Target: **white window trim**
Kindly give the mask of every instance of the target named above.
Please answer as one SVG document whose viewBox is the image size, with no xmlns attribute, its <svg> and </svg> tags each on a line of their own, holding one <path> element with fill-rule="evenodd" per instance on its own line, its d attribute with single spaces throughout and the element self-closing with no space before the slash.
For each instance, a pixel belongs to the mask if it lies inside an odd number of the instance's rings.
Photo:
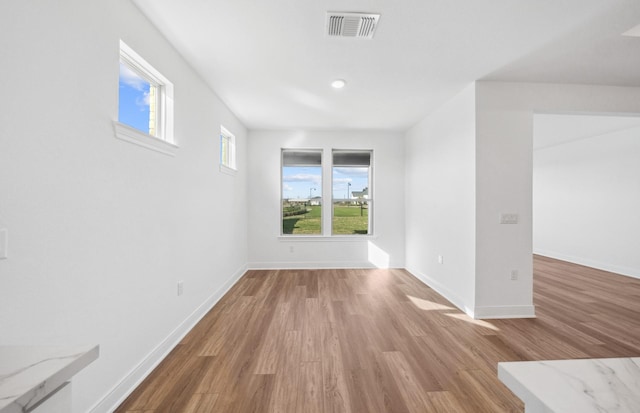
<svg viewBox="0 0 640 413">
<path fill-rule="evenodd" d="M 235 135 L 231 133 L 228 129 L 221 125 L 220 130 L 220 140 L 223 136 L 229 139 L 229 165 L 225 165 L 222 161 L 222 153 L 220 153 L 220 172 L 233 176 L 237 174 L 236 146 L 236 139 Z"/>
<path fill-rule="evenodd" d="M 279 214 L 280 218 L 279 231 L 279 238 L 284 239 L 298 238 L 300 239 L 305 238 L 310 240 L 313 239 L 320 239 L 327 236 L 324 233 L 325 229 L 324 216 L 322 213 L 320 233 L 318 234 L 284 234 L 282 226 L 283 224 L 283 207 L 282 202 L 284 194 L 283 191 L 283 167 L 284 165 L 283 154 L 285 150 L 289 150 L 301 152 L 316 152 L 320 154 L 321 160 L 320 169 L 321 167 L 321 186 L 324 191 L 324 176 L 325 172 L 324 163 L 324 150 L 321 148 L 280 148 L 280 199 Z M 322 211 L 324 213 L 324 196 L 323 198 Z"/>
<path fill-rule="evenodd" d="M 347 234 L 333 235 L 313 235 L 303 234 L 295 235 L 297 234 L 283 235 L 282 234 L 278 236 L 278 241 L 293 241 L 291 240 L 306 242 L 315 242 L 313 241 L 322 242 L 354 242 L 371 240 L 379 238 L 377 234 L 357 234 L 351 235 Z"/>
<path fill-rule="evenodd" d="M 174 87 L 172 83 L 124 42 L 120 39 L 120 58 L 154 84 L 158 89 L 157 136 L 151 135 L 118 121 L 114 121 L 114 130 L 116 138 L 159 152 L 169 155 L 175 156 L 175 151 L 178 147 L 174 137 L 174 104 L 173 100 L 174 92 Z"/>
<path fill-rule="evenodd" d="M 234 169 L 221 164 L 219 168 L 220 172 L 224 173 L 225 174 L 233 176 L 237 175 L 237 169 Z"/>
<path fill-rule="evenodd" d="M 329 148 L 331 155 L 329 160 L 325 159 L 325 149 L 321 148 L 302 148 L 288 147 L 286 148 L 281 148 L 280 165 L 280 183 L 279 234 L 277 238 L 279 241 L 326 242 L 353 242 L 366 241 L 378 238 L 378 234 L 374 231 L 374 198 L 367 199 L 370 204 L 368 223 L 369 232 L 366 234 L 332 234 L 333 230 L 333 203 L 342 199 L 333 199 L 333 155 L 334 151 L 352 152 L 370 152 L 369 176 L 368 185 L 370 194 L 374 194 L 373 188 L 374 174 L 374 149 L 349 149 Z M 322 197 L 322 206 L 323 210 L 321 228 L 321 234 L 282 234 L 282 227 L 283 214 L 282 205 L 283 198 L 282 187 L 283 178 L 282 173 L 283 162 L 282 157 L 282 151 L 286 149 L 298 151 L 319 151 L 322 155 L 322 179 L 323 193 L 328 194 L 330 213 L 325 220 L 325 196 Z M 327 175 L 331 177 L 326 187 L 325 185 L 325 179 Z M 328 229 L 329 233 L 324 232 L 328 221 Z"/>
<path fill-rule="evenodd" d="M 368 234 L 341 234 L 331 235 L 334 237 L 355 238 L 374 237 L 374 202 L 373 179 L 374 151 L 371 149 L 341 149 L 333 148 L 331 151 L 331 209 L 331 222 L 333 222 L 334 214 L 334 210 L 333 206 L 336 202 L 347 201 L 352 201 L 355 199 L 349 198 L 333 198 L 333 169 L 335 166 L 333 162 L 334 153 L 339 152 L 369 152 L 370 154 L 368 184 L 369 192 L 371 197 L 366 199 L 369 204 L 368 219 Z M 330 230 L 333 231 L 333 225 Z"/>
<path fill-rule="evenodd" d="M 171 156 L 175 156 L 176 151 L 179 147 L 172 143 L 161 140 L 151 135 L 144 133 L 137 129 L 114 120 L 114 129 L 116 138 L 145 148 Z"/>
</svg>

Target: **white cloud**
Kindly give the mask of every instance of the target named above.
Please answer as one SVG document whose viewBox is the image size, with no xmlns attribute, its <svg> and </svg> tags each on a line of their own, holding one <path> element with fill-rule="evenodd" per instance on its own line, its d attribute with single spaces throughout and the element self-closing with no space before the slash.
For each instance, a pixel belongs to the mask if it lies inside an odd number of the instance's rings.
<svg viewBox="0 0 640 413">
<path fill-rule="evenodd" d="M 334 175 L 337 174 L 341 175 L 354 176 L 367 176 L 368 174 L 369 168 L 367 167 L 335 167 L 334 170 Z"/>
<path fill-rule="evenodd" d="M 333 180 L 334 184 L 339 184 L 343 186 L 346 186 L 347 183 L 349 183 L 353 182 L 352 178 L 334 178 Z"/>
<path fill-rule="evenodd" d="M 283 182 L 305 182 L 319 185 L 321 181 L 321 177 L 319 175 L 309 174 L 297 174 L 293 175 L 287 175 L 283 177 Z"/>
<path fill-rule="evenodd" d="M 293 191 L 294 188 L 291 186 L 285 183 L 283 186 L 283 191 L 287 192 L 289 191 Z"/>
<path fill-rule="evenodd" d="M 134 71 L 124 64 L 120 63 L 120 69 L 119 74 L 121 82 L 139 91 L 143 91 L 149 83 Z"/>
<path fill-rule="evenodd" d="M 140 111 L 145 111 L 150 105 L 150 93 L 148 92 L 144 92 L 144 94 L 142 98 L 138 97 L 137 99 L 136 97 L 136 104 L 139 108 L 140 106 Z"/>
</svg>

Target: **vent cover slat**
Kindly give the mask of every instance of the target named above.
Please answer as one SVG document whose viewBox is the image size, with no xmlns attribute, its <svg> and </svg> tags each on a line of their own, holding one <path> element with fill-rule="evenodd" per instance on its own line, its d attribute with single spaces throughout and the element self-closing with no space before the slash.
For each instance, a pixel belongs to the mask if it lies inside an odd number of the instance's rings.
<svg viewBox="0 0 640 413">
<path fill-rule="evenodd" d="M 329 21 L 329 35 L 340 35 L 342 26 L 342 22 L 344 18 L 340 16 L 330 16 Z"/>
<path fill-rule="evenodd" d="M 369 39 L 373 38 L 380 14 L 360 13 L 327 12 L 327 33 L 329 36 L 361 38 Z"/>
</svg>

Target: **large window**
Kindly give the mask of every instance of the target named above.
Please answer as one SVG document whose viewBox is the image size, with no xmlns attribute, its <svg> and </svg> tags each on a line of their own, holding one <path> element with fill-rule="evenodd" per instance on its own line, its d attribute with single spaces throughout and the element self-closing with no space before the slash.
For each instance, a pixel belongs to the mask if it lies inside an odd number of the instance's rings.
<svg viewBox="0 0 640 413">
<path fill-rule="evenodd" d="M 282 215 L 282 234 L 303 235 L 322 235 L 322 150 L 297 150 L 283 149 L 282 154 L 282 197 L 281 201 Z"/>
<path fill-rule="evenodd" d="M 322 150 L 308 149 L 282 149 L 281 220 L 282 218 L 282 235 L 366 235 L 372 233 L 372 207 L 373 203 L 371 178 L 372 158 L 372 150 L 331 150 L 331 164 L 325 162 L 327 180 L 331 177 L 326 187 L 327 194 L 323 194 L 323 154 Z M 323 216 L 327 217 L 325 221 L 323 227 Z M 323 208 L 328 208 L 323 213 Z"/>
<path fill-rule="evenodd" d="M 371 176 L 371 151 L 359 151 L 333 150 L 332 155 L 332 234 L 336 235 L 371 234 L 371 209 L 372 205 Z"/>
</svg>

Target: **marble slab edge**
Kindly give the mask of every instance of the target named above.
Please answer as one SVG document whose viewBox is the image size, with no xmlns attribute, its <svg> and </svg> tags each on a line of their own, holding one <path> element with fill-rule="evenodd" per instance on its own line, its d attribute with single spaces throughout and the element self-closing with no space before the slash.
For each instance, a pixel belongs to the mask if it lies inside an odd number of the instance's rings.
<svg viewBox="0 0 640 413">
<path fill-rule="evenodd" d="M 90 346 L 50 346 L 45 347 L 33 346 L 0 346 L 0 413 L 23 413 L 36 405 L 96 359 L 99 355 L 99 345 Z"/>
<path fill-rule="evenodd" d="M 640 413 L 640 358 L 633 357 L 582 359 L 522 361 L 498 363 L 498 378 L 525 403 L 525 409 L 527 413 L 540 412 L 571 413 L 575 412 L 588 413 Z"/>
</svg>

